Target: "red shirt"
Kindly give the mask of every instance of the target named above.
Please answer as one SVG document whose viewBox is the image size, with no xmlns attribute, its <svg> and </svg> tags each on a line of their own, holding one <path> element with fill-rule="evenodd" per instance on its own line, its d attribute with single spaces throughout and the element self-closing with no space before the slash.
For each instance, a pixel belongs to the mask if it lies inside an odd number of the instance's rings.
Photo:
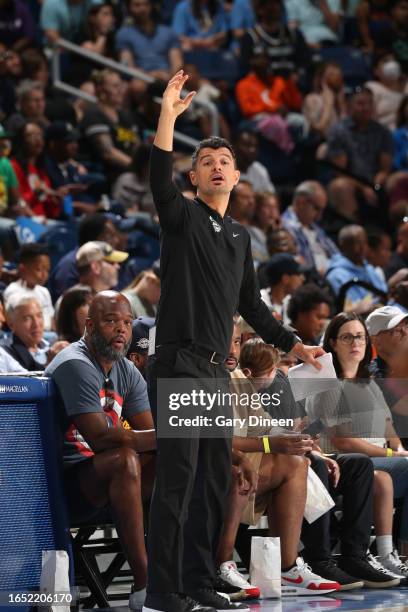
<svg viewBox="0 0 408 612">
<path fill-rule="evenodd" d="M 26 173 L 17 160 L 11 158 L 11 162 L 17 177 L 21 196 L 30 207 L 36 215 L 40 215 L 49 218 L 59 218 L 61 211 L 61 205 L 58 199 L 47 195 L 44 190 L 46 188 L 51 188 L 51 183 L 47 174 L 41 169 L 29 162 Z"/>
</svg>

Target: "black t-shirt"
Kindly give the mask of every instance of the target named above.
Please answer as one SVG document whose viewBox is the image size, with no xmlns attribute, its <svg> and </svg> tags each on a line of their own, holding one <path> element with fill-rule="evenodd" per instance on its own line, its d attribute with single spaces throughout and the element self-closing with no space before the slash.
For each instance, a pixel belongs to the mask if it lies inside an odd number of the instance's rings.
<svg viewBox="0 0 408 612">
<path fill-rule="evenodd" d="M 94 142 L 96 137 L 102 134 L 110 134 L 114 147 L 131 156 L 135 148 L 140 142 L 139 128 L 135 119 L 129 112 L 122 110 L 118 110 L 118 120 L 115 124 L 97 105 L 92 105 L 86 112 L 81 123 L 81 129 L 92 150 L 94 155 L 96 151 Z"/>
<path fill-rule="evenodd" d="M 161 295 L 157 318 L 156 346 L 163 344 L 189 341 L 225 356 L 228 354 L 233 324 L 233 315 L 238 311 L 266 342 L 276 345 L 286 351 L 290 350 L 298 340 L 293 334 L 276 321 L 261 298 L 252 258 L 250 238 L 246 229 L 228 216 L 222 217 L 199 198 L 192 200 L 185 198 L 172 181 L 172 153 L 153 147 L 151 156 L 150 181 L 154 202 L 158 211 L 161 228 Z"/>
</svg>

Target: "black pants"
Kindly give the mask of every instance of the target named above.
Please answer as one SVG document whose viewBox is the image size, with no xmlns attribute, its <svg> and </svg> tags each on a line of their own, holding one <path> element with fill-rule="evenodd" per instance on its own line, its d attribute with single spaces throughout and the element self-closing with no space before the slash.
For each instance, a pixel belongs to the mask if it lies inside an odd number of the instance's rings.
<svg viewBox="0 0 408 612">
<path fill-rule="evenodd" d="M 312 456 L 312 467 L 334 499 L 339 495 L 343 495 L 343 513 L 340 538 L 341 546 L 341 555 L 346 556 L 362 556 L 367 552 L 372 522 L 372 514 L 373 500 L 372 496 L 373 484 L 373 465 L 369 458 L 361 454 L 348 454 L 334 456 L 340 467 L 340 478 L 337 488 L 332 487 L 326 465 L 322 459 Z M 304 521 L 301 535 L 301 539 L 305 547 L 304 556 L 306 560 L 311 561 L 327 560 L 331 557 L 330 536 L 330 513 L 327 513 L 311 524 Z"/>
<path fill-rule="evenodd" d="M 148 543 L 148 593 L 171 592 L 189 592 L 199 588 L 212 587 L 215 574 L 215 557 L 231 480 L 231 437 L 211 438 L 200 437 L 184 438 L 161 438 L 159 429 L 157 444 L 156 478 L 151 503 Z M 228 371 L 221 365 L 214 365 L 185 347 L 181 348 L 173 346 L 162 346 L 149 366 L 148 388 L 152 410 L 156 424 L 159 410 L 167 410 L 167 406 L 157 405 L 157 383 L 160 378 L 200 378 L 219 382 L 226 390 L 229 379 Z"/>
</svg>

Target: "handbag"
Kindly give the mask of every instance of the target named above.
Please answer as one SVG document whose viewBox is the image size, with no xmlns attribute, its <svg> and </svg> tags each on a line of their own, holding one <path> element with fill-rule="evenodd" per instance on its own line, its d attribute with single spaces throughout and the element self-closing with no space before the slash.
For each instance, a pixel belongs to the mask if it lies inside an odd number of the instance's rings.
<svg viewBox="0 0 408 612">
<path fill-rule="evenodd" d="M 335 503 L 320 479 L 309 465 L 307 480 L 307 495 L 304 513 L 305 518 L 309 524 L 314 522 L 324 514 L 334 507 Z"/>
<path fill-rule="evenodd" d="M 251 540 L 250 582 L 259 586 L 261 593 L 261 598 L 281 598 L 281 564 L 280 541 L 280 537 L 262 537 L 254 536 Z"/>
</svg>

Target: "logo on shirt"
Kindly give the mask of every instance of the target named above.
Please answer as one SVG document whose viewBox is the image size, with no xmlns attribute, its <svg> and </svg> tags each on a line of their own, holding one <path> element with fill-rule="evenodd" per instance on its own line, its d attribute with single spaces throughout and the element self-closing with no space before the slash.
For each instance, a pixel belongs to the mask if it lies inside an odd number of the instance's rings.
<svg viewBox="0 0 408 612">
<path fill-rule="evenodd" d="M 239 236 L 239 233 L 235 234 L 236 233 L 231 234 L 233 235 L 233 238 L 235 238 Z"/>
<path fill-rule="evenodd" d="M 213 228 L 216 233 L 221 232 L 222 229 L 219 223 L 211 216 L 210 215 L 210 220 L 213 226 Z"/>
</svg>

